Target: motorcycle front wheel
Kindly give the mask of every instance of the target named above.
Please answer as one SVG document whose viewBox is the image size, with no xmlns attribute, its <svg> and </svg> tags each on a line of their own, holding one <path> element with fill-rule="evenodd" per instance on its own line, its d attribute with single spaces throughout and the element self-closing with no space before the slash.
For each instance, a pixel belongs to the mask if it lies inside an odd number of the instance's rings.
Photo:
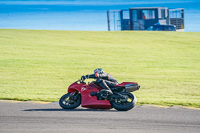
<svg viewBox="0 0 200 133">
<path fill-rule="evenodd" d="M 82 94 L 78 93 L 77 94 L 72 96 L 71 93 L 68 93 L 64 95 L 60 98 L 59 103 L 59 105 L 64 109 L 73 109 L 78 107 L 81 103 L 81 95 Z"/>
<path fill-rule="evenodd" d="M 119 94 L 123 95 L 124 98 L 113 99 L 111 102 L 111 104 L 116 110 L 121 111 L 127 111 L 131 109 L 135 106 L 137 101 L 136 97 L 132 94 L 128 92 L 122 92 Z"/>
</svg>

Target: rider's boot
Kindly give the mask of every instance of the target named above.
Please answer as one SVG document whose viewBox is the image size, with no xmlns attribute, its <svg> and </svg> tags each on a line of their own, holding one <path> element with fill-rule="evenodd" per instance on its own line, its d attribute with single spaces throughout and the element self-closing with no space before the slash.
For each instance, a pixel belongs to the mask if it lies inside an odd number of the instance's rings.
<svg viewBox="0 0 200 133">
<path fill-rule="evenodd" d="M 108 95 L 112 95 L 114 93 L 109 89 L 103 89 L 99 91 L 103 93 L 104 92 L 108 93 Z"/>
<path fill-rule="evenodd" d="M 109 89 L 104 89 L 100 90 L 101 97 L 105 99 L 109 98 L 107 97 L 113 94 L 111 90 Z"/>
</svg>

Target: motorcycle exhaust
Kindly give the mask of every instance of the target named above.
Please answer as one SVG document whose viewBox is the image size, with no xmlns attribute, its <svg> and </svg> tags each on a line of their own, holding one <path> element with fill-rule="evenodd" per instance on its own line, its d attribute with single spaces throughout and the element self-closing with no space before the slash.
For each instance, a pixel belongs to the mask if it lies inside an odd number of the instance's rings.
<svg viewBox="0 0 200 133">
<path fill-rule="evenodd" d="M 140 86 L 141 85 L 135 84 L 128 84 L 124 86 L 126 90 L 126 92 L 132 92 L 138 90 L 139 90 Z"/>
</svg>

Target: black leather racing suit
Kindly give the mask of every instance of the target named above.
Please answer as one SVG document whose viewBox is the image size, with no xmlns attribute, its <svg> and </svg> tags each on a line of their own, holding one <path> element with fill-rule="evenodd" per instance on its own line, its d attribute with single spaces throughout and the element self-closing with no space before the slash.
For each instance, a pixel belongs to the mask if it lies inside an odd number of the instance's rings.
<svg viewBox="0 0 200 133">
<path fill-rule="evenodd" d="M 110 88 L 111 86 L 111 88 L 120 83 L 114 78 L 114 77 L 109 74 L 105 73 L 99 74 L 95 73 L 97 74 L 86 75 L 86 78 L 92 78 L 96 79 L 96 83 L 104 89 L 109 91 L 112 92 Z"/>
</svg>

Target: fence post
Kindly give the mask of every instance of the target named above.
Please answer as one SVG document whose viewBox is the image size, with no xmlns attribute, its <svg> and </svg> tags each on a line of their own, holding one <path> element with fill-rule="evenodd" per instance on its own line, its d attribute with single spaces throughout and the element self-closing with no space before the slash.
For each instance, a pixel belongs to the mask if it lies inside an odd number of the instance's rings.
<svg viewBox="0 0 200 133">
<path fill-rule="evenodd" d="M 110 31 L 110 21 L 109 10 L 107 12 L 107 19 L 108 27 L 108 31 Z"/>
</svg>

